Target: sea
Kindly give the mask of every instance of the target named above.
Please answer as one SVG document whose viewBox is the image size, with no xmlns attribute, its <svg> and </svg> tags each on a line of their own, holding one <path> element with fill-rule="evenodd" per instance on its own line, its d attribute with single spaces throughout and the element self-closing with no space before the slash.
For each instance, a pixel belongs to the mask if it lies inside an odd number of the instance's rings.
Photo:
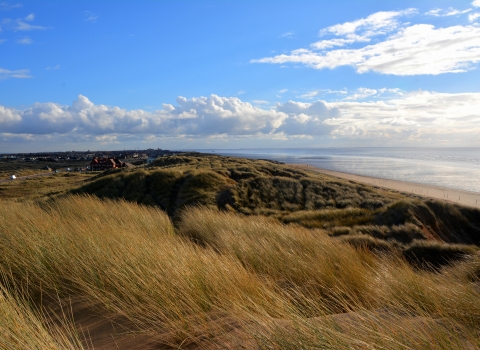
<svg viewBox="0 0 480 350">
<path fill-rule="evenodd" d="M 418 148 L 367 147 L 363 148 L 296 148 L 274 149 L 210 149 L 196 150 L 205 153 L 213 153 L 221 155 L 242 157 L 256 159 L 266 159 L 289 163 L 307 164 L 324 169 L 391 180 L 395 180 L 443 187 L 480 193 L 480 148 Z"/>
</svg>

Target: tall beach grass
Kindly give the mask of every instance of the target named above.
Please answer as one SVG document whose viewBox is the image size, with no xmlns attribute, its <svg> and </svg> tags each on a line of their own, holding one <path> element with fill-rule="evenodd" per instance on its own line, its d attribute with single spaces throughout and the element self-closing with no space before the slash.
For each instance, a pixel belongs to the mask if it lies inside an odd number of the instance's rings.
<svg viewBox="0 0 480 350">
<path fill-rule="evenodd" d="M 478 257 L 474 255 L 465 261 L 433 272 L 416 269 L 406 262 L 401 254 L 375 254 L 366 249 L 357 249 L 322 230 L 311 230 L 295 225 L 284 225 L 273 219 L 257 216 L 246 217 L 200 207 L 183 210 L 175 228 L 164 211 L 120 200 L 103 200 L 87 196 L 70 196 L 41 204 L 0 202 L 0 268 L 3 288 L 10 293 L 6 300 L 28 300 L 23 318 L 35 323 L 33 334 L 54 337 L 44 321 L 37 323 L 30 313 L 32 306 L 41 310 L 43 295 L 57 295 L 61 298 L 80 297 L 105 311 L 104 315 L 120 314 L 129 319 L 138 333 L 151 334 L 161 343 L 182 348 L 187 345 L 208 348 L 254 348 L 277 349 L 308 348 L 355 349 L 451 349 L 480 348 L 480 305 Z M 76 339 L 73 332 L 67 339 Z M 14 324 L 16 316 L 8 324 Z"/>
</svg>

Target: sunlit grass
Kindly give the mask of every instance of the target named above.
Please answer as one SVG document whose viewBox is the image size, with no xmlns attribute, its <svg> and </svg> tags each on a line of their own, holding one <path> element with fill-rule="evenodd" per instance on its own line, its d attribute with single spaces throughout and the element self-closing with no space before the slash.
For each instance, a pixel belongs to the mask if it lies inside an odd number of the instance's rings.
<svg viewBox="0 0 480 350">
<path fill-rule="evenodd" d="M 48 324 L 32 314 L 30 308 L 41 295 L 80 296 L 95 305 L 103 305 L 105 312 L 125 315 L 142 332 L 156 335 L 159 341 L 181 347 L 194 344 L 208 348 L 220 344 L 233 348 L 241 346 L 274 349 L 309 348 L 350 349 L 355 348 L 420 349 L 462 349 L 479 347 L 480 295 L 478 288 L 478 256 L 439 271 L 418 270 L 406 262 L 400 254 L 383 255 L 354 247 L 329 236 L 329 232 L 284 225 L 273 219 L 262 217 L 246 217 L 205 208 L 193 208 L 183 211 L 175 228 L 166 214 L 161 210 L 122 201 L 99 200 L 93 197 L 71 196 L 40 204 L 0 202 L 0 267 L 4 289 L 9 287 L 8 301 L 32 300 L 21 305 L 23 316 L 4 318 L 8 329 L 13 329 L 17 318 L 33 324 L 30 337 L 43 341 L 37 348 L 53 348 L 48 341 L 58 341 Z M 76 339 L 74 333 L 64 339 Z"/>
</svg>

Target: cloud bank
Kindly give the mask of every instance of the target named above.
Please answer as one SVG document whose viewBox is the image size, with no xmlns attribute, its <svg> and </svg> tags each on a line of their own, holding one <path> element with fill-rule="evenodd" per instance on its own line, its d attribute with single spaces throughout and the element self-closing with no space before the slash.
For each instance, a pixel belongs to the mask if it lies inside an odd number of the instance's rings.
<svg viewBox="0 0 480 350">
<path fill-rule="evenodd" d="M 363 141 L 371 145 L 405 145 L 411 144 L 474 145 L 480 133 L 480 93 L 468 93 L 452 94 L 423 91 L 403 92 L 397 89 L 376 89 L 360 88 L 347 94 L 342 101 L 336 102 L 315 101 L 311 103 L 291 101 L 276 104 L 274 108 L 261 108 L 233 97 L 220 97 L 216 95 L 194 98 L 177 97 L 176 105 L 164 104 L 162 109 L 152 112 L 141 110 L 128 110 L 113 106 L 97 105 L 81 94 L 69 107 L 53 103 L 37 103 L 23 110 L 0 106 L 0 142 L 20 142 L 51 139 L 85 140 L 105 144 L 130 140 L 147 143 L 164 138 L 186 138 L 199 140 L 195 147 L 200 147 L 201 140 L 218 139 L 230 140 L 242 139 L 247 147 L 256 139 L 291 140 L 300 138 L 313 140 L 348 141 Z"/>
<path fill-rule="evenodd" d="M 385 74 L 404 76 L 425 74 L 434 75 L 449 73 L 458 73 L 470 70 L 480 61 L 480 27 L 476 25 L 458 25 L 442 28 L 437 28 L 431 24 L 420 24 L 401 23 L 400 18 L 414 16 L 416 12 L 415 8 L 402 11 L 377 12 L 365 18 L 328 27 L 319 31 L 319 36 L 334 36 L 329 39 L 323 39 L 310 45 L 310 47 L 297 49 L 285 54 L 251 60 L 252 63 L 288 64 L 288 63 L 305 65 L 314 69 L 332 69 L 343 66 L 352 66 L 358 73 L 375 72 Z M 471 9 L 462 10 L 450 9 L 446 10 L 435 9 L 426 13 L 430 16 L 458 16 L 469 13 Z M 469 19 L 472 23 L 480 17 L 475 13 L 470 13 Z"/>
<path fill-rule="evenodd" d="M 327 106 L 324 102 L 319 101 L 312 104 L 296 104 L 288 103 L 277 105 L 277 109 L 263 109 L 236 98 L 220 97 L 216 95 L 188 99 L 184 97 L 178 97 L 176 106 L 164 104 L 162 109 L 154 112 L 149 112 L 142 110 L 129 110 L 92 103 L 87 97 L 80 95 L 71 106 L 63 106 L 53 103 L 38 103 L 26 109 L 22 110 L 0 106 L 0 129 L 3 133 L 35 135 L 57 133 L 62 134 L 69 133 L 103 135 L 108 134 L 133 134 L 144 135 L 151 134 L 171 136 L 208 137 L 217 135 L 244 136 L 276 134 L 280 132 L 291 133 L 285 125 L 302 128 L 308 127 L 303 131 L 311 135 L 319 135 L 327 133 L 331 128 L 323 122 L 328 118 L 338 116 L 336 108 Z M 292 134 L 298 134 L 299 129 Z"/>
</svg>

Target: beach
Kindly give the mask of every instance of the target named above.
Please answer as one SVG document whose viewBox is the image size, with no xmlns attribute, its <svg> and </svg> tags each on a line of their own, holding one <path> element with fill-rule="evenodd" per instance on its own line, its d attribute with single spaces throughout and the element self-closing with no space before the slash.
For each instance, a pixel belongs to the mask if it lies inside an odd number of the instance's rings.
<svg viewBox="0 0 480 350">
<path fill-rule="evenodd" d="M 466 191 L 430 185 L 413 183 L 395 180 L 390 180 L 366 176 L 352 174 L 324 169 L 310 165 L 298 164 L 289 164 L 293 166 L 334 176 L 348 180 L 360 182 L 381 188 L 396 190 L 402 192 L 414 194 L 422 196 L 446 201 L 466 206 L 480 208 L 480 193 Z"/>
<path fill-rule="evenodd" d="M 350 174 L 357 174 L 362 176 L 437 187 L 475 193 L 480 193 L 480 148 L 461 148 L 383 147 L 359 147 L 353 148 L 307 148 L 215 150 L 216 154 L 254 159 L 268 159 L 290 164 L 300 164 L 312 166 L 327 170 Z M 444 192 L 440 192 L 443 199 Z M 417 189 L 422 192 L 422 188 Z"/>
</svg>

